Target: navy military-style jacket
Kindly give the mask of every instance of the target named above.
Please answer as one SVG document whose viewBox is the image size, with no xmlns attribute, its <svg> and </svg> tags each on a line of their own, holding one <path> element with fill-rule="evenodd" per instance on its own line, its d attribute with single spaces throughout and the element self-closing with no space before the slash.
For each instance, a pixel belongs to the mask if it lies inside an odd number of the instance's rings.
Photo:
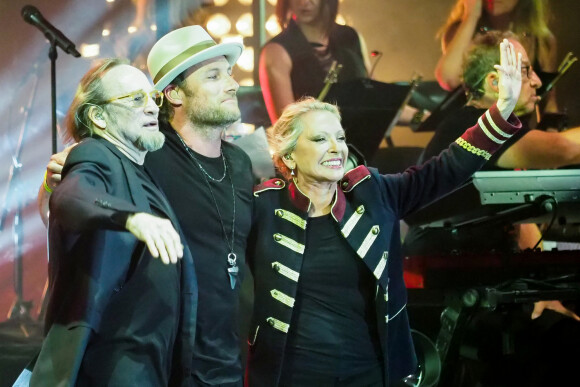
<svg viewBox="0 0 580 387">
<path fill-rule="evenodd" d="M 374 169 L 360 166 L 348 172 L 338 184 L 331 210 L 337 229 L 376 278 L 377 289 L 375 302 L 379 333 L 384 361 L 385 383 L 398 380 L 414 372 L 417 364 L 412 342 L 406 309 L 407 297 L 404 283 L 399 224 L 400 219 L 454 189 L 471 176 L 501 144 L 522 126 L 514 115 L 505 122 L 494 105 L 480 120 L 478 124 L 469 129 L 446 150 L 420 167 L 413 167 L 400 174 L 381 175 Z M 247 383 L 250 387 L 278 385 L 289 330 L 301 271 L 310 202 L 294 182 L 287 183 L 279 179 L 274 179 L 254 188 L 255 200 L 252 231 L 249 237 L 247 258 L 254 277 L 255 294 L 254 309 L 250 329 L 247 374 Z"/>
</svg>

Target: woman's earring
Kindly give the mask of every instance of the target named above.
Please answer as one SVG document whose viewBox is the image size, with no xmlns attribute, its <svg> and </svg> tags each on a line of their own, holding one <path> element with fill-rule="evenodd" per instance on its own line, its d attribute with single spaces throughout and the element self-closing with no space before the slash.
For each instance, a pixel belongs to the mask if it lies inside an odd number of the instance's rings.
<svg viewBox="0 0 580 387">
<path fill-rule="evenodd" d="M 295 169 L 291 168 L 291 176 L 295 176 L 294 170 Z"/>
</svg>

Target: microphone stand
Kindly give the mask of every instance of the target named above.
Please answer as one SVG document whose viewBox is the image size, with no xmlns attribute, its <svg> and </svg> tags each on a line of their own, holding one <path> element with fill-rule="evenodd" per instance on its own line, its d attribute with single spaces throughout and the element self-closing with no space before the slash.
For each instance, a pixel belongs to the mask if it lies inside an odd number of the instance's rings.
<svg viewBox="0 0 580 387">
<path fill-rule="evenodd" d="M 57 153 L 57 117 L 56 94 L 56 60 L 58 57 L 56 41 L 53 35 L 49 39 L 50 45 L 49 52 L 48 56 L 51 62 L 51 98 L 52 120 L 52 154 Z"/>
<path fill-rule="evenodd" d="M 52 132 L 52 154 L 57 153 L 57 117 L 56 94 L 56 59 L 58 58 L 57 47 L 55 39 L 51 36 L 49 39 L 50 44 L 49 53 L 48 55 L 51 62 L 51 97 L 52 119 L 51 134 Z M 42 321 L 46 312 L 47 299 L 48 295 L 48 281 L 47 279 L 40 303 L 40 307 L 39 320 Z"/>
<path fill-rule="evenodd" d="M 10 322 L 16 322 L 21 331 L 26 337 L 30 336 L 25 324 L 32 322 L 29 313 L 32 306 L 32 301 L 23 301 L 23 251 L 22 247 L 23 237 L 22 212 L 23 206 L 23 194 L 18 192 L 19 188 L 14 182 L 17 178 L 22 168 L 22 164 L 20 158 L 24 142 L 25 133 L 28 122 L 29 112 L 37 90 L 38 82 L 38 73 L 36 73 L 33 87 L 24 116 L 24 120 L 22 125 L 15 155 L 11 167 L 8 184 L 0 220 L 0 230 L 2 230 L 8 213 L 8 206 L 12 198 L 15 197 L 17 202 L 13 226 L 15 249 L 14 272 L 14 288 L 16 295 L 16 299 L 11 308 L 8 318 Z M 57 153 L 57 118 L 56 95 L 56 66 L 58 37 L 52 32 L 43 31 L 45 36 L 49 41 L 50 45 L 48 56 L 51 62 L 51 99 L 52 121 L 52 154 Z M 73 46 L 73 52 L 65 51 L 74 56 L 80 56 Z M 25 21 L 29 22 L 26 17 Z"/>
</svg>

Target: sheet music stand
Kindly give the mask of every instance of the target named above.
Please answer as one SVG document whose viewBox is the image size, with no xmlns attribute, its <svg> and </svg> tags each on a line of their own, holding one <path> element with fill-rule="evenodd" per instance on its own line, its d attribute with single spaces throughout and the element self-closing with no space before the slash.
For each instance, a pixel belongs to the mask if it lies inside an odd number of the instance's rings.
<svg viewBox="0 0 580 387">
<path fill-rule="evenodd" d="M 467 100 L 463 87 L 460 86 L 450 92 L 440 104 L 433 110 L 431 112 L 430 116 L 417 127 L 416 128 L 412 128 L 414 132 L 418 132 L 435 131 L 443 119 L 444 119 L 449 115 L 461 108 L 466 104 Z"/>
<path fill-rule="evenodd" d="M 440 87 L 437 81 L 433 80 L 429 80 L 425 81 L 421 80 L 417 84 L 413 92 L 409 101 L 409 105 L 418 109 L 424 110 L 433 111 L 443 102 L 449 93 L 449 92 Z M 398 82 L 395 84 L 404 85 L 410 85 L 410 82 Z"/>
<path fill-rule="evenodd" d="M 339 105 L 342 117 L 342 124 L 346 131 L 347 141 L 358 149 L 367 160 L 371 160 L 378 149 L 383 138 L 390 136 L 389 128 L 393 128 L 391 124 L 398 119 L 402 105 L 411 89 L 410 85 L 400 85 L 380 82 L 368 79 L 357 79 L 357 80 L 341 83 L 333 84 L 324 101 Z"/>
</svg>

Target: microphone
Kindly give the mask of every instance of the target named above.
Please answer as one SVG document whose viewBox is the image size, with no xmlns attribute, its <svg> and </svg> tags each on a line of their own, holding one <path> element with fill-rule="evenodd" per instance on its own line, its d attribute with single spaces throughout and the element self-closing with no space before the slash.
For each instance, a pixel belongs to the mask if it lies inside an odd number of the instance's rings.
<svg viewBox="0 0 580 387">
<path fill-rule="evenodd" d="M 373 64 L 369 73 L 369 78 L 372 79 L 374 71 L 377 65 L 381 58 L 382 58 L 383 54 L 382 52 L 377 50 L 373 50 L 371 53 L 371 57 L 375 59 Z"/>
<path fill-rule="evenodd" d="M 75 57 L 80 57 L 81 55 L 76 49 L 74 43 L 67 38 L 64 34 L 45 19 L 37 8 L 30 5 L 25 5 L 21 11 L 21 15 L 26 22 L 36 27 L 45 35 L 47 39 L 52 40 L 65 52 Z"/>
</svg>

